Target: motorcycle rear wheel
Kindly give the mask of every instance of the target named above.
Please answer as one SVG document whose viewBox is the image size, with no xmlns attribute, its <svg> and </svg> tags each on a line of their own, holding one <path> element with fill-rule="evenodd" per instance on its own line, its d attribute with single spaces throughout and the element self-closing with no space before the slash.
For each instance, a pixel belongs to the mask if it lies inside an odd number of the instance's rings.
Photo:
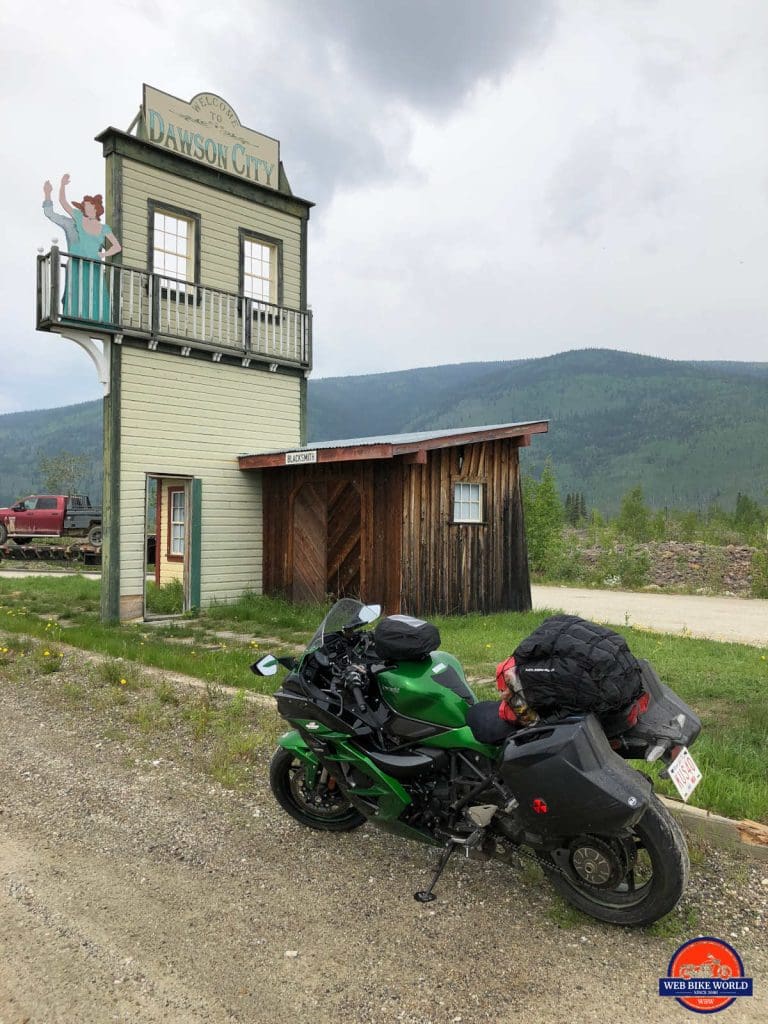
<svg viewBox="0 0 768 1024">
<path fill-rule="evenodd" d="M 277 802 L 292 817 L 304 826 L 320 830 L 337 832 L 350 831 L 365 823 L 366 818 L 349 803 L 338 788 L 328 785 L 331 781 L 326 772 L 319 770 L 314 784 L 311 788 L 306 784 L 304 763 L 291 752 L 279 747 L 270 762 L 270 786 Z"/>
<path fill-rule="evenodd" d="M 668 913 L 676 906 L 687 884 L 689 869 L 687 845 L 679 825 L 656 796 L 652 795 L 646 812 L 633 828 L 630 844 L 634 846 L 632 867 L 616 886 L 609 888 L 591 884 L 580 876 L 576 867 L 576 852 L 563 872 L 562 863 L 547 873 L 554 888 L 565 900 L 586 914 L 607 923 L 631 926 L 648 926 Z M 596 836 L 595 848 L 592 852 L 599 864 L 600 845 L 616 842 L 609 837 Z M 576 850 L 582 854 L 581 864 L 588 863 L 589 842 Z"/>
</svg>

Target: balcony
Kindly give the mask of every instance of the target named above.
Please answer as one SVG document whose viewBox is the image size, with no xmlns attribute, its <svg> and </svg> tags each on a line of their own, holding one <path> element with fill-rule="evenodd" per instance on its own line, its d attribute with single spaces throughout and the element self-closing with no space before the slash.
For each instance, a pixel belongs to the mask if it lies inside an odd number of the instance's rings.
<svg viewBox="0 0 768 1024">
<path fill-rule="evenodd" d="M 311 368 L 312 328 L 311 313 L 192 283 L 168 278 L 145 270 L 72 256 L 53 247 L 49 253 L 37 256 L 37 329 L 45 331 L 76 330 L 98 334 L 124 335 L 146 340 L 151 349 L 162 343 L 179 347 L 187 356 L 193 348 L 210 351 L 215 361 L 226 355 L 238 358 L 245 365 L 256 362 Z"/>
</svg>

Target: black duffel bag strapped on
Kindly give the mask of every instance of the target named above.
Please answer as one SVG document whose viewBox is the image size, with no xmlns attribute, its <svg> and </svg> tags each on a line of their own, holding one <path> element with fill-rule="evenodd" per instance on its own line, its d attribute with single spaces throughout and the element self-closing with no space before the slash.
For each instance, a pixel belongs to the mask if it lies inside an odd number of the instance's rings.
<svg viewBox="0 0 768 1024">
<path fill-rule="evenodd" d="M 565 713 L 594 713 L 598 718 L 612 714 L 626 707 L 642 694 L 641 668 L 623 637 L 609 629 L 576 616 L 560 615 L 548 619 L 517 646 L 513 654 L 519 679 L 528 704 L 543 716 Z"/>
<path fill-rule="evenodd" d="M 374 643 L 378 656 L 388 661 L 414 661 L 426 659 L 431 652 L 439 648 L 441 635 L 435 626 L 427 622 L 405 615 L 391 615 L 381 620 L 373 632 Z"/>
</svg>

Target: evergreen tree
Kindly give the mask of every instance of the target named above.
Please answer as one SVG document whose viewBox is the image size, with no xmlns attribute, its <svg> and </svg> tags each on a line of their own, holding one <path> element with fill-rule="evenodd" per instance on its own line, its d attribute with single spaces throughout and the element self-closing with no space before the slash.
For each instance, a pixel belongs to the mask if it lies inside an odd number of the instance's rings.
<svg viewBox="0 0 768 1024">
<path fill-rule="evenodd" d="M 737 496 L 736 505 L 733 520 L 733 525 L 746 540 L 753 540 L 763 535 L 766 524 L 766 517 L 759 504 L 747 495 L 739 492 Z"/>
<path fill-rule="evenodd" d="M 623 497 L 619 514 L 616 520 L 616 524 L 619 534 L 638 542 L 650 541 L 652 534 L 651 513 L 644 501 L 642 487 L 638 485 L 626 493 Z"/>
<path fill-rule="evenodd" d="M 553 566 L 562 549 L 562 528 L 564 520 L 564 509 L 558 493 L 554 474 L 551 463 L 547 460 L 540 482 L 528 477 L 523 488 L 523 498 L 528 554 L 531 567 L 534 571 L 545 572 Z"/>
</svg>

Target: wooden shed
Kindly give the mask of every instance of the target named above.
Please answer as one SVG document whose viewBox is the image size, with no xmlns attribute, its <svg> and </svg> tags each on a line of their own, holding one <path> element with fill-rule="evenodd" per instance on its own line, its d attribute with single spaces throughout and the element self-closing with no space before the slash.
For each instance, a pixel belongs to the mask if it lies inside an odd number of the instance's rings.
<svg viewBox="0 0 768 1024">
<path fill-rule="evenodd" d="M 241 471 L 261 471 L 263 500 L 263 592 L 300 602 L 325 600 L 330 596 L 346 595 L 381 604 L 386 611 L 425 615 L 531 609 L 531 598 L 520 487 L 519 448 L 530 444 L 531 436 L 549 429 L 543 421 L 321 442 L 298 449 L 239 456 Z"/>
</svg>

